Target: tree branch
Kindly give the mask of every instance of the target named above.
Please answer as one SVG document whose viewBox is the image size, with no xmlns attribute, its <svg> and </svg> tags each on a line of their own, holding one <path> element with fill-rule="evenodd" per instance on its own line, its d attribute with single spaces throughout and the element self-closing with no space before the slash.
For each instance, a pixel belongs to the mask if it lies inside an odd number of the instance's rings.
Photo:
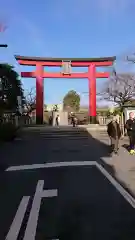
<svg viewBox="0 0 135 240">
<path fill-rule="evenodd" d="M 108 80 L 106 82 L 104 85 L 104 86 L 100 93 L 98 93 L 98 96 L 101 96 L 102 101 L 103 99 L 109 101 L 113 102 L 119 105 L 119 106 L 123 106 L 126 103 L 131 101 L 135 96 L 135 76 L 132 74 L 118 74 L 115 76 L 113 76 Z"/>
<path fill-rule="evenodd" d="M 27 93 L 25 95 L 25 102 L 24 106 L 25 104 L 24 111 L 24 112 L 28 114 L 29 115 L 34 109 L 35 111 L 36 105 L 36 97 L 35 88 L 32 87 L 28 92 L 27 90 Z"/>
</svg>

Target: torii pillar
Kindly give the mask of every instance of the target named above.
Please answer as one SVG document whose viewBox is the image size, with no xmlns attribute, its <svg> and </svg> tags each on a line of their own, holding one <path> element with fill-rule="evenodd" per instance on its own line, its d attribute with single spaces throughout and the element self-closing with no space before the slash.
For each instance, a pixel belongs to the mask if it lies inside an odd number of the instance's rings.
<svg viewBox="0 0 135 240">
<path fill-rule="evenodd" d="M 90 123 L 91 123 L 95 124 L 96 122 L 96 68 L 95 64 L 91 64 L 88 68 L 88 80 L 89 96 L 89 109 Z"/>
<path fill-rule="evenodd" d="M 39 124 L 43 124 L 43 120 L 44 106 L 44 85 L 43 70 L 43 66 L 39 63 L 37 63 L 36 66 L 36 73 L 35 71 L 36 79 L 36 123 Z"/>
</svg>

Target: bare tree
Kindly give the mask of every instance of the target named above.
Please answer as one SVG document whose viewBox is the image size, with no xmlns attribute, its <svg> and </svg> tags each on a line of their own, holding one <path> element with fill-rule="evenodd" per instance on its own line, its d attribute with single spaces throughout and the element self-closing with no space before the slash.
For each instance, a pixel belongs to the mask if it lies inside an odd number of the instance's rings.
<svg viewBox="0 0 135 240">
<path fill-rule="evenodd" d="M 26 91 L 25 98 L 24 111 L 28 116 L 34 109 L 35 111 L 36 105 L 36 94 L 35 89 L 33 86 L 30 90 Z"/>
<path fill-rule="evenodd" d="M 103 99 L 108 101 L 113 102 L 120 107 L 124 106 L 126 104 L 131 102 L 135 96 L 135 75 L 126 73 L 121 74 L 117 74 L 115 73 L 106 82 L 100 93 L 97 95 L 101 97 L 102 101 Z"/>
</svg>

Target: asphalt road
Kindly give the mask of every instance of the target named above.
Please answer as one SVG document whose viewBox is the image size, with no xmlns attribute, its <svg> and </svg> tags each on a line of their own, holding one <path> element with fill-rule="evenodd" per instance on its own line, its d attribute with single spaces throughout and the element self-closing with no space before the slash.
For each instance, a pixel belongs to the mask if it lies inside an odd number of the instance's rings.
<svg viewBox="0 0 135 240">
<path fill-rule="evenodd" d="M 60 129 L 49 129 L 42 128 L 38 129 L 32 129 L 23 133 L 22 140 L 17 139 L 14 143 L 3 146 L 0 152 L 0 164 L 1 168 L 0 175 L 0 239 L 15 240 L 45 240 L 43 239 L 52 240 L 56 239 L 69 240 L 86 240 L 90 239 L 95 240 L 104 239 L 115 240 L 119 239 L 130 240 L 135 239 L 135 204 L 119 185 L 116 181 L 112 179 L 110 174 L 101 167 L 102 162 L 102 158 L 109 155 L 108 147 L 104 144 L 94 139 L 83 129 L 62 128 Z"/>
</svg>

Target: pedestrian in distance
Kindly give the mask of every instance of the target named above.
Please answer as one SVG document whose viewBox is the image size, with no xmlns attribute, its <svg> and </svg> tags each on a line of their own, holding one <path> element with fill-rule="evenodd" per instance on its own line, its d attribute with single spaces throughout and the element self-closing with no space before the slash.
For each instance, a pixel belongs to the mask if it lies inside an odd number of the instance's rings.
<svg viewBox="0 0 135 240">
<path fill-rule="evenodd" d="M 129 140 L 129 153 L 131 154 L 135 154 L 135 116 L 133 112 L 130 112 L 129 114 L 129 118 L 126 122 L 127 136 L 128 134 Z"/>
<path fill-rule="evenodd" d="M 119 122 L 118 124 L 116 116 L 113 116 L 113 118 L 111 122 L 107 125 L 107 132 L 110 138 L 111 144 L 111 153 L 118 154 L 119 146 L 119 140 L 121 136 L 121 132 Z"/>
<path fill-rule="evenodd" d="M 49 118 L 49 125 L 52 126 L 53 122 L 53 117 L 51 115 Z"/>
<path fill-rule="evenodd" d="M 57 115 L 56 118 L 56 126 L 59 127 L 60 119 L 59 115 Z"/>
<path fill-rule="evenodd" d="M 73 114 L 72 118 L 72 122 L 71 120 L 73 127 L 76 127 L 77 123 L 77 119 Z"/>
</svg>

